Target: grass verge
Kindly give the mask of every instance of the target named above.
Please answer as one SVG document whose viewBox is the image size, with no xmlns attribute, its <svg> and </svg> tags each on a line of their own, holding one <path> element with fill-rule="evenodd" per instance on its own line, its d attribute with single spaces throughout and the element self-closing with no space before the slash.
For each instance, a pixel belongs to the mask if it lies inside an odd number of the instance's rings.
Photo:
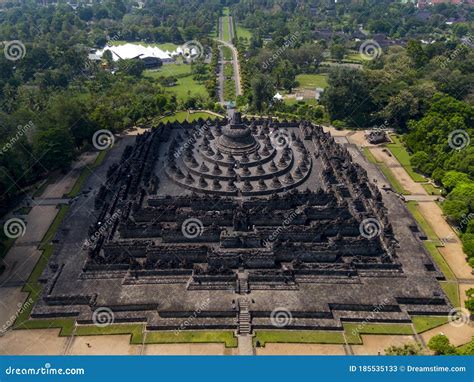
<svg viewBox="0 0 474 382">
<path fill-rule="evenodd" d="M 366 324 L 368 323 L 345 323 L 343 324 L 347 341 L 350 344 L 362 344 L 363 342 L 361 336 L 362 334 L 385 335 L 414 335 L 411 325 L 407 324 Z"/>
<path fill-rule="evenodd" d="M 413 316 L 412 319 L 414 327 L 417 333 L 422 333 L 426 331 L 442 325 L 448 323 L 448 317 L 444 316 Z"/>
<path fill-rule="evenodd" d="M 146 333 L 144 344 L 161 344 L 184 343 L 224 343 L 226 348 L 238 347 L 237 339 L 231 331 L 182 331 L 177 334 L 173 331 L 152 331 Z"/>
<path fill-rule="evenodd" d="M 94 162 L 91 166 L 86 166 L 82 169 L 81 173 L 75 183 L 71 190 L 67 195 L 67 196 L 71 198 L 75 197 L 79 194 L 82 189 L 85 182 L 88 177 L 92 172 L 92 170 L 99 166 L 103 161 L 107 154 L 108 150 L 100 151 Z"/>
<path fill-rule="evenodd" d="M 342 331 L 287 331 L 269 330 L 267 331 L 263 330 L 261 331 L 256 331 L 255 337 L 253 339 L 254 347 L 257 341 L 258 341 L 261 347 L 264 347 L 266 343 L 308 343 L 317 344 L 343 344 L 345 343 Z"/>
</svg>

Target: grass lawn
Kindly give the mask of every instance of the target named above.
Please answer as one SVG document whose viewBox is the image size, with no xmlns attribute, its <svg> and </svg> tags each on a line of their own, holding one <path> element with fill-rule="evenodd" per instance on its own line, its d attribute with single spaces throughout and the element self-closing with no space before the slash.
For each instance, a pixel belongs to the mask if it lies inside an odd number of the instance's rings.
<svg viewBox="0 0 474 382">
<path fill-rule="evenodd" d="M 157 70 L 144 70 L 144 76 L 153 78 L 166 77 L 172 77 L 190 75 L 191 73 L 191 65 L 182 63 L 168 63 L 170 64 L 165 64 Z"/>
<path fill-rule="evenodd" d="M 108 42 L 113 46 L 118 46 L 127 44 L 127 43 L 145 46 L 148 46 L 157 47 L 164 51 L 168 51 L 172 52 L 177 50 L 176 49 L 180 46 L 173 43 L 149 43 L 141 41 L 136 41 L 132 42 L 121 40 L 119 40 L 113 41 L 112 40 Z"/>
<path fill-rule="evenodd" d="M 446 294 L 450 301 L 454 307 L 460 307 L 460 302 L 459 291 L 457 282 L 449 281 L 442 281 L 444 282 L 440 282 L 440 284 L 443 290 Z"/>
<path fill-rule="evenodd" d="M 236 35 L 238 39 L 242 38 L 246 39 L 250 41 L 250 40 L 252 36 L 252 32 L 248 29 L 242 26 L 237 23 L 236 31 Z"/>
<path fill-rule="evenodd" d="M 140 344 L 143 342 L 144 324 L 114 324 L 104 327 L 99 327 L 92 325 L 83 326 L 81 325 L 77 326 L 76 329 L 75 335 L 81 336 L 100 335 L 116 335 L 131 334 L 130 344 Z"/>
<path fill-rule="evenodd" d="M 425 177 L 420 174 L 416 173 L 411 165 L 410 160 L 410 155 L 406 149 L 404 145 L 396 135 L 391 135 L 391 140 L 392 138 L 393 143 L 386 144 L 385 147 L 391 151 L 391 152 L 396 158 L 415 182 L 424 182 L 426 181 Z"/>
<path fill-rule="evenodd" d="M 256 331 L 256 335 L 253 339 L 254 346 L 257 340 L 261 346 L 264 347 L 266 343 L 303 343 L 326 344 L 343 344 L 345 343 L 342 331 L 292 331 L 265 330 L 261 331 Z"/>
<path fill-rule="evenodd" d="M 413 316 L 412 318 L 413 324 L 417 333 L 421 333 L 426 331 L 444 324 L 448 322 L 448 317 L 446 316 Z"/>
<path fill-rule="evenodd" d="M 431 226 L 420 212 L 418 209 L 418 203 L 415 201 L 407 201 L 406 205 L 408 209 L 411 213 L 429 239 L 437 243 L 439 242 L 438 238 Z"/>
<path fill-rule="evenodd" d="M 363 334 L 395 335 L 414 335 L 411 325 L 407 324 L 370 324 L 366 322 L 362 322 L 360 323 L 344 323 L 345 335 L 348 343 L 353 344 L 361 344 L 363 343 L 362 339 L 360 335 Z"/>
<path fill-rule="evenodd" d="M 44 236 L 40 244 L 40 248 L 42 249 L 46 248 L 54 237 L 55 234 L 63 220 L 69 210 L 70 206 L 68 205 L 61 205 L 61 206 L 58 213 L 54 219 L 48 230 Z"/>
<path fill-rule="evenodd" d="M 325 74 L 300 74 L 296 76 L 296 79 L 299 83 L 299 88 L 325 88 L 328 86 L 327 81 L 327 75 Z"/>
<path fill-rule="evenodd" d="M 107 154 L 108 150 L 103 150 L 99 152 L 99 153 L 94 162 L 91 166 L 87 166 L 83 168 L 79 177 L 75 183 L 71 190 L 67 195 L 71 198 L 78 195 L 82 189 L 85 182 L 88 177 L 92 172 L 92 170 L 99 166 L 103 161 Z"/>
<path fill-rule="evenodd" d="M 446 279 L 451 281 L 457 279 L 446 261 L 439 251 L 436 243 L 424 241 L 423 244 L 430 254 L 432 258 L 441 271 L 444 275 Z"/>
<path fill-rule="evenodd" d="M 187 120 L 188 122 L 192 122 L 200 118 L 205 119 L 212 119 L 219 118 L 214 115 L 205 112 L 201 112 L 189 113 L 186 111 L 179 111 L 172 115 L 164 117 L 159 121 L 163 123 L 178 121 L 179 122 L 183 122 Z"/>
<path fill-rule="evenodd" d="M 224 66 L 224 76 L 227 77 L 232 77 L 233 75 L 233 65 L 229 63 L 226 63 Z"/>
<path fill-rule="evenodd" d="M 429 195 L 441 195 L 442 193 L 442 189 L 434 186 L 433 184 L 429 183 L 422 183 L 422 186 Z"/>
<path fill-rule="evenodd" d="M 235 83 L 233 79 L 233 78 L 229 79 L 226 79 L 224 83 L 224 97 L 225 101 L 231 101 L 235 100 L 236 96 L 236 92 Z"/>
<path fill-rule="evenodd" d="M 188 76 L 186 77 L 178 78 L 176 85 L 171 87 L 167 87 L 166 90 L 170 92 L 175 94 L 178 100 L 184 101 L 190 97 L 196 96 L 200 96 L 208 99 L 208 94 L 207 90 L 204 85 L 199 83 L 192 78 L 192 76 Z"/>
<path fill-rule="evenodd" d="M 224 60 L 229 61 L 231 61 L 233 59 L 232 50 L 227 46 L 221 46 L 221 50 L 223 55 Z"/>
<path fill-rule="evenodd" d="M 237 347 L 237 339 L 231 331 L 189 331 L 185 330 L 177 333 L 174 331 L 155 331 L 147 332 L 144 343 L 149 344 L 185 343 L 224 343 L 226 348 Z"/>
<path fill-rule="evenodd" d="M 386 163 L 381 162 L 377 164 L 382 172 L 385 176 L 389 182 L 392 188 L 398 193 L 404 195 L 409 195 L 410 193 L 404 189 L 402 185 L 401 185 L 393 174 L 389 167 L 384 164 Z"/>
<path fill-rule="evenodd" d="M 352 52 L 350 53 L 345 55 L 344 58 L 346 60 L 354 61 L 362 63 L 366 61 L 361 55 L 360 53 L 356 52 Z"/>
</svg>

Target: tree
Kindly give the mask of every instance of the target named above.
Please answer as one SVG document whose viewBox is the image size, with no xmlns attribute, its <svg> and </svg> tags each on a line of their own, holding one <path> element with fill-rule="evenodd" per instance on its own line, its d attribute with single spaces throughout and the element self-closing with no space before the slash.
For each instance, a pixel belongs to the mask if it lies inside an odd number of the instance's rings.
<svg viewBox="0 0 474 382">
<path fill-rule="evenodd" d="M 118 69 L 122 72 L 136 77 L 140 77 L 144 71 L 145 67 L 142 61 L 138 59 L 125 59 L 123 60 L 119 60 L 118 63 Z"/>
<path fill-rule="evenodd" d="M 443 176 L 442 182 L 443 186 L 449 191 L 453 190 L 458 184 L 462 183 L 466 183 L 470 181 L 470 179 L 469 175 L 464 173 L 452 170 L 445 173 L 444 178 Z"/>
<path fill-rule="evenodd" d="M 401 346 L 390 346 L 389 348 L 385 349 L 385 354 L 388 355 L 418 355 L 422 354 L 422 348 L 420 344 L 418 343 L 408 343 L 410 344 L 405 344 Z"/>
<path fill-rule="evenodd" d="M 345 120 L 350 126 L 364 127 L 369 126 L 371 122 L 371 113 L 376 109 L 373 100 L 370 90 L 369 80 L 365 73 L 357 69 L 343 68 L 338 67 L 331 70 L 328 79 L 328 88 L 324 91 L 321 101 L 326 107 L 330 116 L 331 120 Z"/>
<path fill-rule="evenodd" d="M 332 44 L 330 48 L 331 57 L 336 60 L 338 61 L 342 61 L 345 55 L 346 50 L 343 44 Z"/>
<path fill-rule="evenodd" d="M 427 55 L 424 51 L 420 41 L 416 40 L 409 40 L 407 44 L 407 53 L 411 60 L 414 67 L 418 69 L 422 67 L 427 63 L 428 59 Z"/>
<path fill-rule="evenodd" d="M 456 350 L 454 346 L 450 343 L 449 339 L 444 335 L 440 334 L 435 336 L 430 339 L 427 345 L 430 350 L 434 351 L 435 355 L 451 355 L 456 354 Z"/>
<path fill-rule="evenodd" d="M 265 75 L 258 75 L 251 83 L 251 91 L 252 89 L 251 102 L 252 106 L 259 112 L 263 111 L 266 103 L 270 102 L 275 92 L 275 90 L 271 80 L 269 76 Z"/>
</svg>

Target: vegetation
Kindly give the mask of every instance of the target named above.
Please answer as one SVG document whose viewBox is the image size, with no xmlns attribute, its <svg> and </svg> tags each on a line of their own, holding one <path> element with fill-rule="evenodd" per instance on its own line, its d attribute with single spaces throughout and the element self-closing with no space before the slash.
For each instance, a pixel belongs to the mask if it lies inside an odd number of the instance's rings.
<svg viewBox="0 0 474 382">
<path fill-rule="evenodd" d="M 267 331 L 263 330 L 261 331 L 257 331 L 253 340 L 254 346 L 260 347 L 264 347 L 266 343 L 308 343 L 331 344 L 344 344 L 344 339 L 342 332 L 334 331 L 289 331 L 269 330 Z"/>
<path fill-rule="evenodd" d="M 410 344 L 406 344 L 399 346 L 390 346 L 389 348 L 385 349 L 385 355 L 394 355 L 398 356 L 403 355 L 418 355 L 423 354 L 423 350 L 422 346 L 418 343 L 408 343 Z"/>
<path fill-rule="evenodd" d="M 231 331 L 195 331 L 185 330 L 178 333 L 171 331 L 172 332 L 166 331 L 160 332 L 156 331 L 148 332 L 146 333 L 145 344 L 168 343 L 224 343 L 227 348 L 237 347 L 237 339 Z"/>
</svg>

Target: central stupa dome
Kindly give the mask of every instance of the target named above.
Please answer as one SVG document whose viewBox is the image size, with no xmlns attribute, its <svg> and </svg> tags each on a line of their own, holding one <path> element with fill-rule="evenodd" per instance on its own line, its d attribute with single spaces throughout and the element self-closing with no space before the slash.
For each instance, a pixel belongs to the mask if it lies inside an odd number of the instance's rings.
<svg viewBox="0 0 474 382">
<path fill-rule="evenodd" d="M 227 125 L 222 128 L 222 134 L 217 141 L 217 148 L 222 152 L 227 154 L 238 155 L 249 154 L 258 150 L 259 146 L 258 142 L 254 138 L 249 127 L 242 122 L 240 112 L 235 112 Z"/>
</svg>

